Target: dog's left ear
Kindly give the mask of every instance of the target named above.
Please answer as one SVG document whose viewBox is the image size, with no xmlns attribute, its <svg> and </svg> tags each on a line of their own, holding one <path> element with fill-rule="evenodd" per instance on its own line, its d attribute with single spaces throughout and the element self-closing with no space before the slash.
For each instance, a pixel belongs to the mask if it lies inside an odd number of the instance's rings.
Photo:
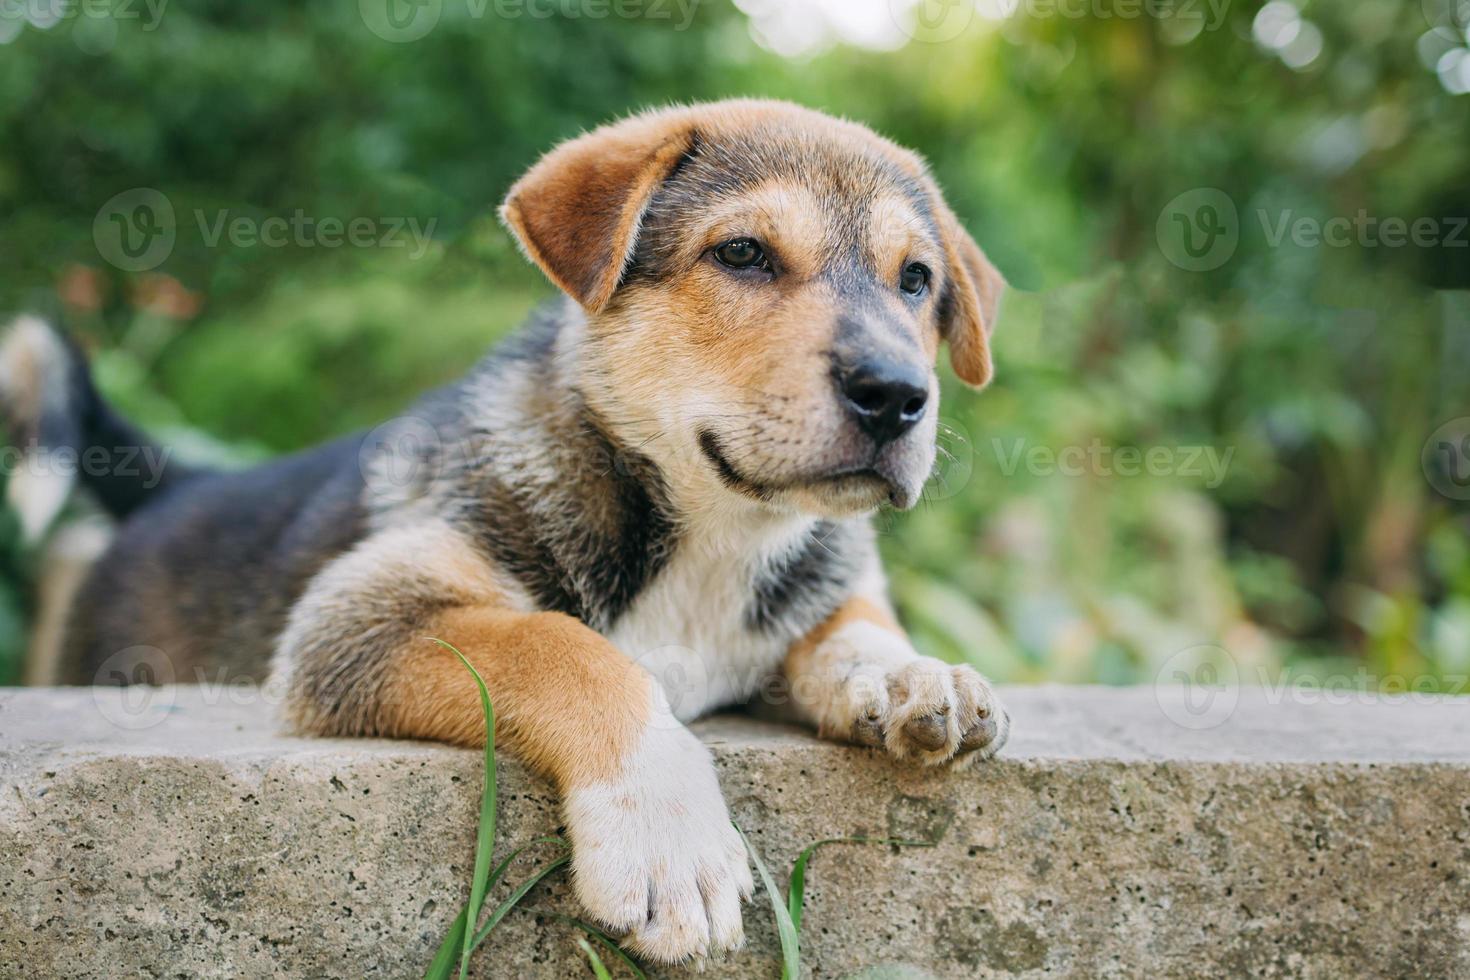
<svg viewBox="0 0 1470 980">
<path fill-rule="evenodd" d="M 601 312 L 609 302 L 633 253 L 641 220 L 653 193 L 692 147 L 695 129 L 688 112 L 672 110 L 635 117 L 594 131 L 553 148 L 510 189 L 500 213 L 526 253 L 553 282 L 592 313 Z"/>
<path fill-rule="evenodd" d="M 978 388 L 988 383 L 993 373 L 989 339 L 993 329 L 1001 295 L 1006 287 L 1005 280 L 947 206 L 942 206 L 946 252 L 950 273 L 941 308 L 941 331 L 950 348 L 951 363 L 958 377 L 968 385 Z"/>
</svg>

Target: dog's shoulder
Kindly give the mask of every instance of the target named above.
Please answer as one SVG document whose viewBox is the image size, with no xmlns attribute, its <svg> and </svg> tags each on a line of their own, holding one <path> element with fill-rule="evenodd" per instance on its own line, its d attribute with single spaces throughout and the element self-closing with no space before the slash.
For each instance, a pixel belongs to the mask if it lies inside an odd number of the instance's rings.
<svg viewBox="0 0 1470 980">
<path fill-rule="evenodd" d="M 637 447 L 624 445 L 587 402 L 561 363 L 563 335 L 578 325 L 576 307 L 563 299 L 539 308 L 522 328 L 495 348 L 461 380 L 422 399 L 386 438 L 372 466 L 374 473 L 399 472 L 399 482 L 383 477 L 390 492 L 374 502 L 374 521 L 379 526 L 406 523 L 425 516 L 447 522 L 484 555 L 518 581 L 540 609 L 570 614 L 597 628 L 605 628 L 622 613 L 673 552 L 680 531 L 661 472 Z"/>
</svg>

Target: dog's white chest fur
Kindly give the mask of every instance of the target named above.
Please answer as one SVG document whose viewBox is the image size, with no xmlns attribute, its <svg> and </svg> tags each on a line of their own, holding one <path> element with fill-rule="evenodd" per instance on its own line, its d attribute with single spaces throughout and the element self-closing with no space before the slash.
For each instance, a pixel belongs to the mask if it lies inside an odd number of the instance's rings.
<svg viewBox="0 0 1470 980">
<path fill-rule="evenodd" d="M 766 569 L 803 542 L 808 533 L 806 521 L 791 521 L 751 530 L 742 538 L 726 533 L 717 535 L 692 532 L 681 540 L 673 556 L 606 634 L 617 647 L 649 671 L 661 685 L 677 718 L 685 722 L 723 705 L 746 700 L 768 675 L 778 670 L 790 640 L 754 629 L 747 622 L 757 583 Z"/>
</svg>

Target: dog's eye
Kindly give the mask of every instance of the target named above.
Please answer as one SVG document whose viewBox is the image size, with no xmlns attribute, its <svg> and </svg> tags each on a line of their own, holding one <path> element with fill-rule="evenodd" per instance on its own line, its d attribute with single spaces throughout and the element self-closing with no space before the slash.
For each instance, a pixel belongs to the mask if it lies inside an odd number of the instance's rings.
<svg viewBox="0 0 1470 980">
<path fill-rule="evenodd" d="M 913 295 L 918 295 L 926 289 L 930 280 L 930 270 L 924 265 L 920 263 L 911 263 L 904 268 L 900 278 L 900 288 L 906 293 Z"/>
<path fill-rule="evenodd" d="M 739 238 L 724 243 L 716 247 L 713 254 L 720 263 L 734 269 L 769 268 L 769 262 L 759 243 L 750 238 Z"/>
</svg>

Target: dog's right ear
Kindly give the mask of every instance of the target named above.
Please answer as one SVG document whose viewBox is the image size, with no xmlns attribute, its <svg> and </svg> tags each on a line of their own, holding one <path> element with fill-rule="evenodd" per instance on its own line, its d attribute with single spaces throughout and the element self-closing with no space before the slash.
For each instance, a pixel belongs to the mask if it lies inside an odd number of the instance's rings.
<svg viewBox="0 0 1470 980">
<path fill-rule="evenodd" d="M 633 253 L 641 220 L 654 192 L 694 144 L 694 125 L 689 111 L 671 110 L 639 116 L 598 129 L 553 148 L 512 187 L 499 213 L 528 256 L 557 285 L 593 314 L 606 308 Z"/>
</svg>

